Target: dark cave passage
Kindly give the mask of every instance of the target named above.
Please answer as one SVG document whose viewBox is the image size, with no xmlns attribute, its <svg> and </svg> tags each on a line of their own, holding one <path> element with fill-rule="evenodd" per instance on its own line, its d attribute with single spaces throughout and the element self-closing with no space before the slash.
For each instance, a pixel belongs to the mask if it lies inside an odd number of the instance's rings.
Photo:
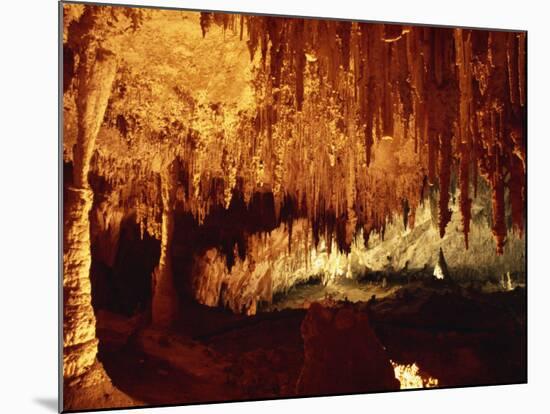
<svg viewBox="0 0 550 414">
<path fill-rule="evenodd" d="M 151 286 L 151 275 L 160 258 L 160 245 L 159 241 L 146 234 L 141 238 L 139 226 L 135 223 L 135 219 L 130 217 L 120 222 L 120 232 L 117 242 L 111 246 L 115 249 L 114 260 L 110 264 L 108 257 L 114 253 L 103 251 L 100 245 L 101 241 L 92 244 L 92 256 L 91 279 L 92 285 L 92 303 L 95 309 L 102 309 L 127 316 L 146 311 L 149 306 L 152 297 Z"/>
</svg>

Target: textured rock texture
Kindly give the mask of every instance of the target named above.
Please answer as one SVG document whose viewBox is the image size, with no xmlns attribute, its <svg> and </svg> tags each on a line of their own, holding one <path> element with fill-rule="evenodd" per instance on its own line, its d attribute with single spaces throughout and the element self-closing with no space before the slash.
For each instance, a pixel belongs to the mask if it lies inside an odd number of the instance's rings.
<svg viewBox="0 0 550 414">
<path fill-rule="evenodd" d="M 395 377 L 393 368 L 386 353 L 369 324 L 368 317 L 363 313 L 356 311 L 351 306 L 338 308 L 326 308 L 315 302 L 310 307 L 301 327 L 302 336 L 304 341 L 304 365 L 297 386 L 297 395 L 308 395 L 369 392 L 375 391 L 399 389 L 399 382 Z"/>
<path fill-rule="evenodd" d="M 64 276 L 63 280 L 64 322 L 64 377 L 69 378 L 81 375 L 93 364 L 97 351 L 97 340 L 95 336 L 95 320 L 91 300 L 91 286 L 89 275 L 91 262 L 90 241 L 90 227 L 89 214 L 92 206 L 93 194 L 88 185 L 89 164 L 96 137 L 103 118 L 116 68 L 116 62 L 112 53 L 104 50 L 90 47 L 84 56 L 80 66 L 77 99 L 79 129 L 74 151 L 75 158 L 74 163 L 73 186 L 68 189 L 67 198 L 64 202 Z"/>
<path fill-rule="evenodd" d="M 343 279 L 361 279 L 381 274 L 422 274 L 423 278 L 433 275 L 439 261 L 440 248 L 443 253 L 450 276 L 456 281 L 498 281 L 511 273 L 515 283 L 525 283 L 525 240 L 512 232 L 508 232 L 506 245 L 501 256 L 496 251 L 496 243 L 491 230 L 491 194 L 485 187 L 480 185 L 480 193 L 472 206 L 472 221 L 469 231 L 469 249 L 465 249 L 458 193 L 452 193 L 451 198 L 457 200 L 449 205 L 451 217 L 443 239 L 439 235 L 437 205 L 438 196 L 427 198 L 414 214 L 414 227 L 408 222 L 404 225 L 402 213 L 386 224 L 384 235 L 373 235 L 367 242 L 360 236 L 351 243 L 350 254 L 339 252 L 335 244 L 329 249 L 323 237 L 316 247 L 308 245 L 307 220 L 295 221 L 292 231 L 284 224 L 265 234 L 248 236 L 246 244 L 248 248 L 245 258 L 241 259 L 236 251 L 234 265 L 228 269 L 225 255 L 214 246 L 194 256 L 192 272 L 194 297 L 201 303 L 211 306 L 224 306 L 238 313 L 254 314 L 262 302 L 270 304 L 277 293 L 286 293 L 295 285 L 313 279 L 319 280 L 326 285 L 336 284 Z M 290 236 L 292 249 L 288 248 Z"/>
<path fill-rule="evenodd" d="M 65 210 L 64 215 L 66 222 L 64 234 L 64 248 L 63 269 L 64 273 L 63 288 L 63 307 L 64 311 L 63 338 L 64 349 L 63 362 L 64 377 L 68 378 L 77 377 L 85 373 L 94 362 L 97 351 L 97 340 L 95 334 L 95 318 L 91 300 L 91 285 L 89 275 L 91 261 L 90 248 L 88 215 L 92 202 L 92 194 L 90 190 L 70 188 L 65 203 Z"/>
<path fill-rule="evenodd" d="M 91 297 L 91 283 L 89 278 L 91 262 L 89 214 L 92 206 L 93 194 L 89 186 L 88 177 L 90 162 L 98 132 L 102 123 L 116 71 L 116 57 L 112 52 L 99 46 L 96 40 L 85 31 L 74 30 L 74 37 L 80 37 L 79 65 L 75 75 L 77 81 L 75 96 L 77 125 L 76 138 L 73 149 L 73 183 L 67 190 L 64 202 L 63 265 L 63 374 L 64 378 L 63 409 L 86 409 L 103 407 L 111 404 L 105 400 L 112 400 L 113 406 L 126 406 L 133 405 L 132 400 L 113 387 L 101 364 L 96 359 L 98 342 L 96 335 L 96 322 Z M 81 16 L 82 26 L 93 25 L 95 20 L 94 9 L 87 9 Z"/>
<path fill-rule="evenodd" d="M 260 301 L 271 302 L 275 292 L 281 292 L 287 290 L 299 281 L 307 280 L 314 273 L 306 268 L 306 263 L 309 252 L 303 250 L 303 244 L 296 243 L 295 248 L 291 254 L 288 249 L 288 232 L 282 224 L 268 235 L 251 236 L 248 241 L 250 249 L 244 261 L 237 257 L 235 263 L 229 271 L 225 256 L 219 253 L 217 249 L 212 248 L 195 257 L 192 271 L 193 289 L 196 298 L 199 302 L 212 306 L 223 305 L 238 313 L 255 314 Z M 299 225 L 294 230 L 292 236 L 295 242 L 299 241 L 305 234 L 303 227 Z"/>
<path fill-rule="evenodd" d="M 438 260 L 439 249 L 442 249 L 451 275 L 458 280 L 470 277 L 478 279 L 498 278 L 510 271 L 524 281 L 526 267 L 525 246 L 525 239 L 512 232 L 507 232 L 506 243 L 501 255 L 496 253 L 497 244 L 491 230 L 492 217 L 490 192 L 480 189 L 478 196 L 472 204 L 472 220 L 469 230 L 469 249 L 464 246 L 462 218 L 459 213 L 460 206 L 456 192 L 450 196 L 455 202 L 450 204 L 451 217 L 444 238 L 439 238 L 437 222 L 437 197 L 425 200 L 424 206 L 419 207 L 415 213 L 414 227 L 404 225 L 398 216 L 386 226 L 384 237 L 375 235 L 369 239 L 368 249 L 359 251 L 356 269 L 361 262 L 369 269 L 379 271 L 385 270 L 395 272 L 425 269 L 432 272 Z"/>
<path fill-rule="evenodd" d="M 172 236 L 175 213 L 191 215 L 197 226 L 203 226 L 216 211 L 241 203 L 249 214 L 234 217 L 243 221 L 236 267 L 232 268 L 233 247 L 228 239 L 198 252 L 191 276 L 197 299 L 212 306 L 221 303 L 236 311 L 254 313 L 258 303 L 319 272 L 325 280 L 373 270 L 434 267 L 436 254 L 442 247 L 450 268 L 481 264 L 491 271 L 517 271 L 524 262 L 521 253 L 525 211 L 526 126 L 525 85 L 525 33 L 450 29 L 272 17 L 74 5 L 64 5 L 64 134 L 64 161 L 73 166 L 74 187 L 83 189 L 89 174 L 95 176 L 106 197 L 95 204 L 92 215 L 100 230 L 94 236 L 106 238 L 109 246 L 116 247 L 118 228 L 123 217 L 133 217 L 143 234 L 161 241 L 161 258 L 153 278 L 153 320 L 167 326 L 177 306 L 173 289 Z M 253 205 L 258 193 L 272 197 L 270 205 Z M 262 219 L 259 227 L 247 226 L 253 212 Z M 100 253 L 108 266 L 114 260 L 105 249 Z M 429 213 L 432 225 L 427 224 L 426 198 L 432 200 Z M 406 230 L 400 233 L 395 218 L 401 216 Z M 210 280 L 195 275 L 217 273 Z M 288 254 L 284 254 L 283 239 L 288 239 Z M 227 270 L 222 269 L 223 255 L 227 260 Z M 366 251 L 361 247 L 360 238 L 366 240 Z M 280 260 L 267 250 L 280 252 Z M 178 172 L 166 175 L 168 166 Z M 494 242 L 486 238 L 488 227 Z"/>
<path fill-rule="evenodd" d="M 334 238 L 340 251 L 348 251 L 355 234 L 383 233 L 388 219 L 407 208 L 410 222 L 425 195 L 432 189 L 440 189 L 437 211 L 440 238 L 445 236 L 451 217 L 451 187 L 457 186 L 464 244 L 468 247 L 473 204 L 479 176 L 490 187 L 492 228 L 497 254 L 503 252 L 509 230 L 521 236 L 524 225 L 526 148 L 525 65 L 525 33 L 433 28 L 331 21 L 222 14 L 141 10 L 129 20 L 127 29 L 105 40 L 121 62 L 90 166 L 121 194 L 121 206 L 138 210 L 136 218 L 145 231 L 161 239 L 161 167 L 177 159 L 182 169 L 177 181 L 179 206 L 201 223 L 217 205 L 229 206 L 235 194 L 242 194 L 247 205 L 257 191 L 273 193 L 276 219 L 286 209 L 290 220 L 306 217 L 314 244 L 323 236 L 329 246 Z M 66 131 L 69 138 L 77 122 L 73 79 L 66 92 Z M 112 25 L 112 9 L 104 7 L 98 15 L 94 36 L 99 37 Z M 88 7 L 78 19 L 73 12 L 70 28 L 88 28 Z M 71 137 L 65 143 L 65 161 L 78 163 Z M 66 54 L 82 58 L 67 29 Z M 156 37 L 164 47 L 155 47 L 149 39 Z M 505 219 L 509 208 L 511 220 Z"/>
<path fill-rule="evenodd" d="M 157 241 L 142 250 L 158 255 L 150 281 L 123 309 L 128 315 L 147 308 L 157 329 L 173 327 L 186 284 L 193 298 L 206 305 L 227 307 L 236 313 L 255 314 L 262 303 L 312 277 L 328 283 L 338 278 L 359 277 L 374 271 L 401 272 L 435 267 L 442 248 L 452 277 L 468 272 L 490 277 L 511 273 L 514 282 L 523 271 L 526 186 L 526 33 L 379 24 L 89 5 L 63 4 L 63 159 L 72 174 L 65 184 L 64 223 L 64 344 L 63 351 L 66 408 L 97 408 L 116 404 L 101 397 L 105 393 L 122 404 L 128 400 L 116 393 L 97 360 L 97 342 L 90 278 L 93 239 L 95 264 L 107 274 L 116 267 L 125 242 L 122 223 L 133 220 L 141 241 Z M 339 380 L 337 392 L 394 387 L 387 375 L 391 370 L 364 317 L 345 308 L 331 311 L 314 306 L 303 325 L 307 359 L 299 389 L 307 393 L 321 392 L 322 382 L 333 368 Z M 336 349 L 349 353 L 355 362 L 362 353 L 368 362 L 340 366 Z"/>
</svg>

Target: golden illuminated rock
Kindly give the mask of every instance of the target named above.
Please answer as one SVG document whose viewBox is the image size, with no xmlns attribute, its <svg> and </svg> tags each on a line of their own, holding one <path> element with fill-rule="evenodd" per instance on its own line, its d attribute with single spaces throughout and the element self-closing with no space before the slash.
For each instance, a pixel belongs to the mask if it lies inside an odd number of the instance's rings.
<svg viewBox="0 0 550 414">
<path fill-rule="evenodd" d="M 90 281 L 92 253 L 108 268 L 114 264 L 123 221 L 132 220 L 141 239 L 158 242 L 158 260 L 151 275 L 151 294 L 143 308 L 157 329 L 170 327 L 182 311 L 177 300 L 183 291 L 202 304 L 227 307 L 236 313 L 254 314 L 275 295 L 311 278 L 320 278 L 324 284 L 372 271 L 433 268 L 438 264 L 437 252 L 444 248 L 449 267 L 485 267 L 501 274 L 517 270 L 523 263 L 526 188 L 526 33 L 413 26 L 92 5 L 63 4 L 63 160 L 66 168 L 64 210 L 64 327 L 63 370 L 68 386 L 67 408 L 99 408 L 105 402 L 91 391 L 76 395 L 78 385 L 116 392 L 96 358 L 98 344 Z M 383 371 L 392 373 L 388 362 Z"/>
<path fill-rule="evenodd" d="M 63 293 L 64 320 L 63 333 L 64 353 L 63 360 L 64 376 L 69 378 L 81 376 L 94 362 L 97 351 L 97 340 L 95 334 L 95 319 L 91 301 L 91 287 L 89 275 L 91 261 L 88 216 L 92 203 L 92 190 L 71 188 L 65 201 L 65 206 L 64 216 L 66 221 L 64 235 L 64 251 L 63 264 L 64 268 Z"/>
<path fill-rule="evenodd" d="M 404 198 L 413 210 L 421 201 L 426 176 L 430 186 L 441 188 L 439 204 L 441 237 L 449 221 L 449 185 L 455 173 L 459 178 L 464 238 L 468 247 L 471 202 L 478 173 L 494 188 L 494 231 L 498 252 L 502 252 L 506 230 L 503 218 L 503 191 L 506 186 L 512 194 L 513 230 L 521 233 L 523 226 L 525 122 L 524 89 L 524 34 L 427 28 L 315 20 L 202 13 L 148 10 L 137 30 L 109 41 L 116 46 L 120 67 L 99 138 L 92 167 L 125 194 L 122 203 L 137 204 L 143 225 L 158 237 L 160 226 L 158 180 L 151 177 L 160 174 L 159 166 L 178 158 L 190 179 L 179 184 L 184 186 L 183 208 L 201 221 L 218 202 L 229 207 L 233 191 L 243 191 L 247 201 L 254 191 L 273 191 L 278 212 L 286 195 L 295 198 L 314 228 L 325 228 L 324 211 L 345 222 L 347 231 L 338 238 L 339 248 L 345 249 L 357 228 L 381 232 L 385 221 L 400 210 Z M 163 48 L 153 48 L 149 40 L 153 34 L 162 41 Z M 65 157 L 72 160 L 71 140 L 66 141 Z M 509 170 L 512 178 L 504 184 L 504 173 Z M 213 180 L 222 181 L 212 191 Z M 68 104 L 68 128 L 72 114 Z"/>
<path fill-rule="evenodd" d="M 97 135 L 103 120 L 116 70 L 116 58 L 112 52 L 99 46 L 91 33 L 99 20 L 97 8 L 86 8 L 80 17 L 83 31 L 73 30 L 73 35 L 81 38 L 78 68 L 75 72 L 76 82 L 75 100 L 76 106 L 76 137 L 72 148 L 73 162 L 73 180 L 67 191 L 64 203 L 63 266 L 63 343 L 64 409 L 81 409 L 102 407 L 99 399 L 113 395 L 113 405 L 124 406 L 133 405 L 133 400 L 114 388 L 100 363 L 96 360 L 98 341 L 96 337 L 96 323 L 91 300 L 91 285 L 89 276 L 91 263 L 89 214 L 92 207 L 93 194 L 88 182 L 90 163 Z"/>
</svg>

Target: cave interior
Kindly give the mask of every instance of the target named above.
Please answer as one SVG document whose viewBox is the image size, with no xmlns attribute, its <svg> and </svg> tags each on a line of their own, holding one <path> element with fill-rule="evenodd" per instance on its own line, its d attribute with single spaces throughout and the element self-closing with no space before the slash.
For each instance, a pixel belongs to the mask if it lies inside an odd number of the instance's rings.
<svg viewBox="0 0 550 414">
<path fill-rule="evenodd" d="M 65 410 L 232 401 L 375 392 L 404 389 L 526 383 L 526 32 L 521 32 L 172 10 L 66 3 L 62 6 L 63 136 L 63 402 Z"/>
</svg>

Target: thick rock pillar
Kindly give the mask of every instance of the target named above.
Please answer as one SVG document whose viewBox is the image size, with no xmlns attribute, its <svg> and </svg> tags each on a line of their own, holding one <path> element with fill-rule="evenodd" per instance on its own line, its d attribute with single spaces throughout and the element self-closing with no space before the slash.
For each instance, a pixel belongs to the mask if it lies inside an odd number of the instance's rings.
<svg viewBox="0 0 550 414">
<path fill-rule="evenodd" d="M 177 314 L 178 304 L 173 278 L 171 249 L 174 229 L 174 210 L 177 178 L 177 173 L 174 162 L 161 172 L 162 221 L 162 229 L 159 264 L 155 269 L 152 276 L 152 324 L 159 327 L 169 327 L 175 319 Z"/>
<path fill-rule="evenodd" d="M 92 190 L 72 187 L 68 189 L 67 197 L 64 201 L 65 205 L 64 218 L 64 246 L 63 269 L 64 273 L 63 284 L 63 307 L 64 311 L 63 326 L 64 353 L 63 358 L 63 371 L 65 379 L 78 377 L 86 372 L 89 367 L 94 363 L 97 352 L 97 341 L 95 329 L 95 318 L 91 302 L 91 284 L 89 275 L 91 263 L 89 222 L 89 212 L 91 208 L 93 197 Z"/>
<path fill-rule="evenodd" d="M 78 134 L 74 150 L 73 175 L 73 185 L 67 190 L 67 198 L 64 202 L 64 213 L 63 302 L 64 316 L 63 337 L 64 341 L 63 370 L 65 379 L 81 376 L 94 363 L 97 352 L 97 341 L 95 331 L 95 318 L 91 302 L 91 284 L 89 275 L 91 263 L 89 212 L 92 206 L 93 192 L 89 187 L 88 178 L 90 160 L 99 128 L 103 119 L 116 69 L 116 60 L 113 53 L 97 48 L 90 48 L 82 55 L 78 70 L 77 103 Z"/>
<path fill-rule="evenodd" d="M 77 87 L 76 96 L 78 129 L 73 159 L 73 184 L 67 190 L 67 196 L 64 202 L 63 275 L 63 368 L 64 382 L 63 410 L 100 408 L 116 406 L 129 406 L 134 404 L 133 400 L 113 387 L 101 364 L 96 360 L 98 341 L 96 335 L 96 321 L 92 306 L 90 273 L 91 261 L 89 213 L 93 203 L 93 191 L 89 188 L 88 177 L 90 161 L 94 148 L 96 138 L 103 119 L 116 71 L 116 58 L 114 54 L 106 50 L 91 45 L 81 54 L 77 75 Z"/>
</svg>

